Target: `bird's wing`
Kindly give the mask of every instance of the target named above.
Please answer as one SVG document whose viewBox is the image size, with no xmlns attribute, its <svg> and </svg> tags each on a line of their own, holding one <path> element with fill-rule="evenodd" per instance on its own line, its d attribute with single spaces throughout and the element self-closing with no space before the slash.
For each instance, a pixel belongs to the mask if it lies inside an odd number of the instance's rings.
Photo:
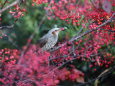
<svg viewBox="0 0 115 86">
<path fill-rule="evenodd" d="M 44 36 L 36 42 L 38 43 L 40 47 L 42 47 L 47 43 L 48 39 L 47 35 Z"/>
</svg>

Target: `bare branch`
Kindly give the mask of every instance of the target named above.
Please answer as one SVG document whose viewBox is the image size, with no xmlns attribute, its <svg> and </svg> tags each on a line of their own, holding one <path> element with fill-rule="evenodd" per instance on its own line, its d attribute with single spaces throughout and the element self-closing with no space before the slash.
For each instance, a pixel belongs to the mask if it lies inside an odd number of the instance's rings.
<svg viewBox="0 0 115 86">
<path fill-rule="evenodd" d="M 0 14 L 6 10 L 19 3 L 20 1 L 21 0 L 17 0 L 15 1 L 9 5 L 4 8 L 3 8 L 0 10 Z"/>
<path fill-rule="evenodd" d="M 4 7 L 8 0 L 5 0 L 4 4 L 2 5 L 1 9 Z"/>
<path fill-rule="evenodd" d="M 101 73 L 98 77 L 87 82 L 76 85 L 73 86 L 84 86 L 89 85 L 95 81 L 96 85 L 95 83 L 95 86 L 99 83 L 96 81 L 103 77 L 105 77 L 109 74 L 115 70 L 115 66 L 112 67 L 108 69 L 107 69 Z"/>
<path fill-rule="evenodd" d="M 103 26 L 111 22 L 113 21 L 111 20 L 114 20 L 115 13 L 113 13 L 111 17 L 106 21 L 97 27 L 91 30 L 89 30 L 80 35 L 78 35 L 78 34 L 73 37 L 69 40 L 70 43 L 74 41 L 75 40 L 77 40 L 90 33 L 94 31 L 97 31 L 98 30 Z M 62 47 L 68 43 L 69 42 L 67 42 L 63 43 L 63 44 L 59 46 L 54 48 L 54 49 L 51 50 L 51 52 L 56 50 Z"/>
<path fill-rule="evenodd" d="M 37 29 L 41 27 L 41 26 L 45 20 L 46 19 L 46 15 L 45 14 L 38 26 L 38 28 L 35 28 L 34 32 L 31 34 L 29 38 L 28 37 L 29 42 L 27 42 L 26 46 L 25 44 L 26 48 L 27 49 L 24 49 L 21 53 L 20 58 L 18 62 L 18 64 L 20 64 L 24 55 L 28 49 L 31 43 L 31 42 L 35 35 L 35 32 L 37 32 Z"/>
<path fill-rule="evenodd" d="M 110 32 L 115 32 L 115 30 L 104 30 Z"/>
<path fill-rule="evenodd" d="M 15 25 L 12 25 L 8 26 L 0 26 L 0 30 L 13 28 L 14 26 Z"/>
<path fill-rule="evenodd" d="M 111 19 L 109 19 L 97 27 L 91 30 L 89 30 L 78 36 L 79 35 L 72 37 L 74 38 L 70 39 L 70 43 L 71 42 L 80 38 L 90 33 L 99 29 L 101 28 L 99 27 L 101 27 L 112 21 L 114 16 L 115 16 L 115 13 L 113 13 L 113 15 L 109 18 Z"/>
</svg>

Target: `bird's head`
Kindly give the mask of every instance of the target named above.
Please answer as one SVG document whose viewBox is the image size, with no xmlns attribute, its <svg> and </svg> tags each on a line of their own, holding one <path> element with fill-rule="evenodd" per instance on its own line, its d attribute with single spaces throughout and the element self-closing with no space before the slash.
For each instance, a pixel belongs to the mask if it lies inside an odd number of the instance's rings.
<svg viewBox="0 0 115 86">
<path fill-rule="evenodd" d="M 53 34 L 54 35 L 58 35 L 60 31 L 62 31 L 68 28 L 63 27 L 61 28 L 54 28 L 49 31 L 49 33 Z"/>
</svg>

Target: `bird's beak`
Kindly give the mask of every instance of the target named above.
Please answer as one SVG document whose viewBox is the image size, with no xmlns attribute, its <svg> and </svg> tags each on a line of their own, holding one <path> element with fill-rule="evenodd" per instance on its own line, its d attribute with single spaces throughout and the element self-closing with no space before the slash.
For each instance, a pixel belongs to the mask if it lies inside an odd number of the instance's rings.
<svg viewBox="0 0 115 86">
<path fill-rule="evenodd" d="M 67 27 L 63 27 L 58 30 L 63 31 L 66 29 L 67 29 Z"/>
</svg>

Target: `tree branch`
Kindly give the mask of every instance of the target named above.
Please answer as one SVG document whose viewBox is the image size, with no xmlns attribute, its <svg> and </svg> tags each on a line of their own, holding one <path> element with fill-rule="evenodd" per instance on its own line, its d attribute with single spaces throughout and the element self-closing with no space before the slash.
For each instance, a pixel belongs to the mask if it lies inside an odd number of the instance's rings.
<svg viewBox="0 0 115 86">
<path fill-rule="evenodd" d="M 29 40 L 25 46 L 26 46 L 26 49 L 22 50 L 20 57 L 20 58 L 17 64 L 20 64 L 24 55 L 27 51 L 28 50 L 32 40 L 34 38 L 35 34 L 36 31 L 37 33 L 38 27 L 39 29 L 45 20 L 46 19 L 46 15 L 44 15 L 44 16 L 40 22 L 37 29 L 36 27 L 33 33 L 32 33 L 28 39 Z"/>
<path fill-rule="evenodd" d="M 90 33 L 99 29 L 101 28 L 99 27 L 101 27 L 112 21 L 114 16 L 115 16 L 115 13 L 113 13 L 113 15 L 109 18 L 111 19 L 109 19 L 97 27 L 91 30 L 89 30 L 78 36 L 74 36 L 73 38 L 69 40 L 71 42 L 80 38 Z"/>
<path fill-rule="evenodd" d="M 14 26 L 15 25 L 12 25 L 8 26 L 0 26 L 0 30 L 13 28 Z"/>
<path fill-rule="evenodd" d="M 113 20 L 115 19 L 115 17 L 114 19 L 115 13 L 113 13 L 111 17 L 106 21 L 97 27 L 91 30 L 89 30 L 80 35 L 78 35 L 78 34 L 73 37 L 69 40 L 70 43 L 74 41 L 75 40 L 77 40 L 90 33 L 94 31 L 98 30 L 103 26 L 109 23 Z M 69 42 L 67 42 L 63 43 L 63 44 L 59 46 L 54 48 L 54 49 L 51 50 L 51 52 L 56 50 L 62 47 L 68 43 Z"/>
<path fill-rule="evenodd" d="M 113 71 L 115 70 L 115 66 L 111 67 L 105 70 L 95 79 L 94 86 L 98 86 L 99 80 L 101 78 L 107 75 Z"/>
<path fill-rule="evenodd" d="M 3 8 L 0 10 L 0 14 L 6 10 L 19 3 L 20 1 L 21 0 L 17 0 L 15 1 L 9 5 L 4 8 Z"/>
<path fill-rule="evenodd" d="M 91 84 L 93 81 L 95 85 L 93 86 L 98 86 L 97 83 L 98 85 L 98 80 L 101 78 L 106 76 L 115 70 L 115 66 L 111 67 L 103 71 L 98 77 L 87 82 L 76 85 L 73 86 L 85 86 Z"/>
</svg>

